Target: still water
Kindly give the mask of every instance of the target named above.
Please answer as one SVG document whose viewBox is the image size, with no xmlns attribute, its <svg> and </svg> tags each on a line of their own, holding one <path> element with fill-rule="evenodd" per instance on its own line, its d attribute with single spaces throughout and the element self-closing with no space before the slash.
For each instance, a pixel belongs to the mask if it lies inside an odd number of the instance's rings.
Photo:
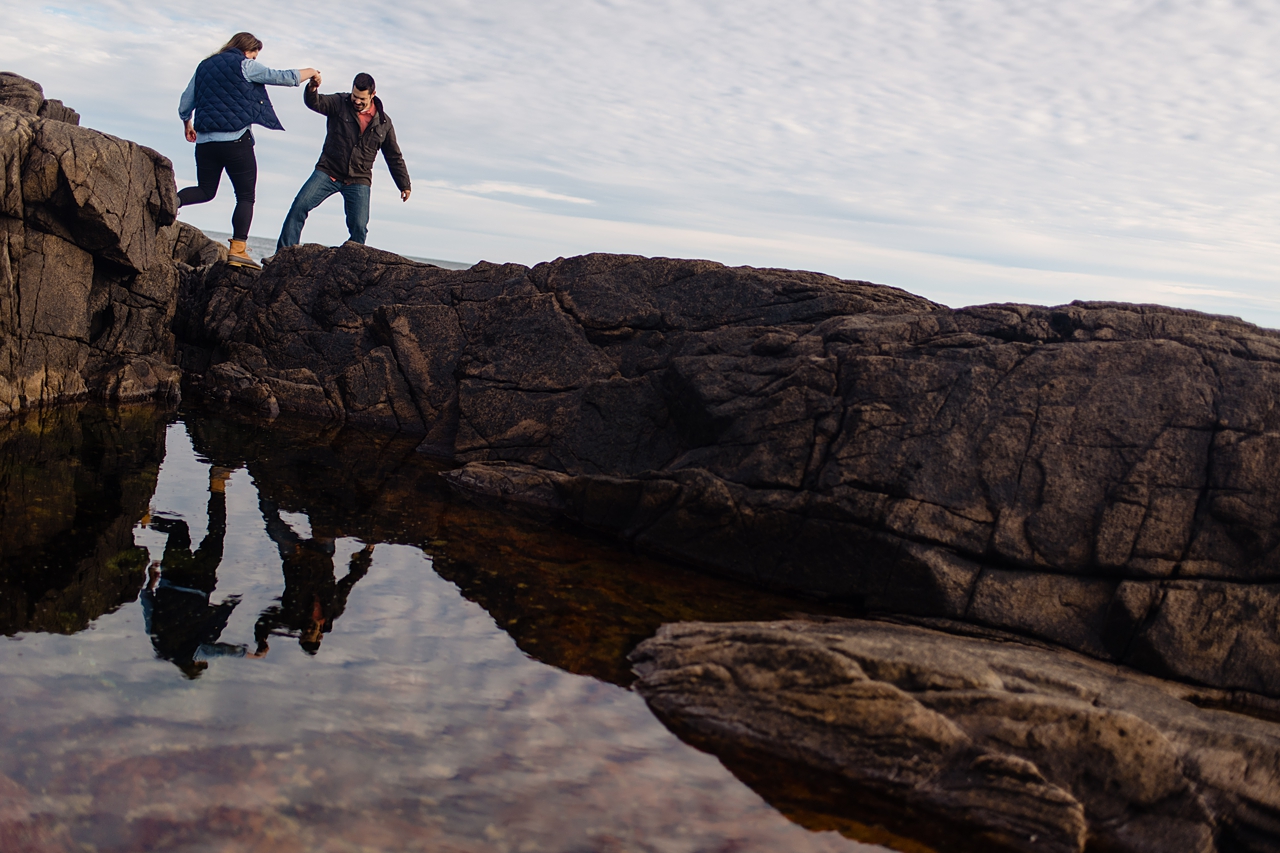
<svg viewBox="0 0 1280 853">
<path fill-rule="evenodd" d="M 451 494 L 438 475 L 443 466 L 416 453 L 410 439 L 282 419 L 273 424 L 141 407 L 115 410 L 66 408 L 0 424 L 0 719 L 0 850 L 13 851 L 869 851 L 888 836 L 874 827 L 786 807 L 775 778 L 749 787 L 719 759 L 679 740 L 630 689 L 626 653 L 664 621 L 774 617 L 812 605 L 773 597 L 640 557 L 554 526 L 475 506 Z M 898 838 L 897 849 L 923 849 Z"/>
</svg>

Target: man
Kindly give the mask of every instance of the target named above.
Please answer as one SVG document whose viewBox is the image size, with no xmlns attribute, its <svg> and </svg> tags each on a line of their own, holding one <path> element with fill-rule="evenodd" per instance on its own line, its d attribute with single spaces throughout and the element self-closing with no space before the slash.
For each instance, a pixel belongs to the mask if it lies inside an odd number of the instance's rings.
<svg viewBox="0 0 1280 853">
<path fill-rule="evenodd" d="M 285 220 L 276 250 L 298 244 L 308 213 L 334 193 L 342 193 L 350 240 L 362 244 L 366 241 L 373 165 L 380 150 L 404 201 L 410 198 L 410 178 L 397 142 L 393 126 L 376 94 L 374 78 L 364 72 L 355 76 L 351 93 L 318 94 L 321 77 L 317 72 L 304 90 L 304 102 L 308 108 L 327 117 L 327 134 L 320 158 L 313 172 L 298 193 Z"/>
</svg>

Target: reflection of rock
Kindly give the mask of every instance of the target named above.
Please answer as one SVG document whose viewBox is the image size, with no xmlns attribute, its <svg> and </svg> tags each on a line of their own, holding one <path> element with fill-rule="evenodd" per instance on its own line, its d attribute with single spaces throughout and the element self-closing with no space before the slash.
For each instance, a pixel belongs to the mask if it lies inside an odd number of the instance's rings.
<svg viewBox="0 0 1280 853">
<path fill-rule="evenodd" d="M 729 268 L 708 262 L 595 255 L 527 267 L 480 264 L 467 271 L 445 271 L 351 244 L 334 250 L 307 245 L 281 253 L 262 275 L 212 266 L 183 291 L 182 357 L 194 383 L 215 399 L 387 427 L 422 437 L 423 448 L 471 463 L 448 477 L 464 490 L 549 509 L 658 553 L 764 585 L 820 593 L 878 610 L 966 621 L 1018 632 L 1180 679 L 1280 696 L 1280 453 L 1280 411 L 1269 406 L 1280 385 L 1280 335 L 1234 320 L 1151 306 L 1077 304 L 1055 309 L 1012 305 L 950 310 L 894 289 L 807 273 Z"/>
<path fill-rule="evenodd" d="M 23 415 L 0 423 L 0 633 L 11 634 L 21 631 L 77 632 L 104 613 L 135 599 L 143 582 L 147 553 L 134 545 L 132 528 L 147 512 L 164 452 L 165 414 L 151 407 L 131 407 L 113 411 L 76 406 Z"/>
<path fill-rule="evenodd" d="M 395 434 L 329 423 L 283 417 L 270 423 L 231 414 L 215 417 L 191 416 L 186 423 L 197 453 L 218 467 L 248 469 L 260 497 L 281 511 L 306 513 L 314 537 L 326 539 L 353 537 L 372 543 L 420 544 L 433 536 L 441 500 L 448 494 L 438 475 L 444 466 L 415 452 L 416 441 Z"/>
<path fill-rule="evenodd" d="M 418 546 L 431 556 L 435 570 L 489 612 L 527 654 L 566 670 L 622 684 L 631 682 L 627 653 L 666 621 L 777 618 L 800 607 L 795 600 L 754 591 L 513 516 L 481 508 L 458 498 L 438 476 L 445 466 L 414 451 L 418 440 L 351 426 L 339 427 L 281 416 L 266 430 L 259 421 L 230 417 L 187 419 L 197 453 L 221 466 L 246 467 L 261 495 L 282 510 L 306 514 L 315 538 L 352 537 L 371 544 L 389 543 Z"/>
<path fill-rule="evenodd" d="M 1226 701 L 1224 695 L 1194 690 L 1060 652 L 1013 642 L 959 637 L 917 627 L 851 620 L 670 625 L 636 649 L 637 688 L 661 716 L 706 742 L 733 751 L 745 747 L 841 776 L 882 796 L 974 826 L 1001 845 L 1025 851 L 1079 851 L 1083 850 L 1150 851 L 1274 850 L 1280 842 L 1280 725 L 1195 705 Z"/>
<path fill-rule="evenodd" d="M 78 115 L 57 101 L 44 100 L 40 85 L 12 74 L 0 74 L 0 417 L 27 407 L 89 396 L 112 402 L 176 394 L 180 375 L 173 363 L 174 339 L 170 329 L 181 272 L 190 264 L 217 260 L 217 249 L 198 230 L 174 223 L 176 193 L 171 162 L 150 149 L 78 125 Z"/>
</svg>

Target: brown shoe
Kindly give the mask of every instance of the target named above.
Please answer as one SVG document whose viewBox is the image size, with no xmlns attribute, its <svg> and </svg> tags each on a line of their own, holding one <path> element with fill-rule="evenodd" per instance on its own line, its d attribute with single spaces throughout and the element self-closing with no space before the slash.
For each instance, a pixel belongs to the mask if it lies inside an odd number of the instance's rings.
<svg viewBox="0 0 1280 853">
<path fill-rule="evenodd" d="M 249 256 L 247 252 L 246 242 L 242 240 L 233 239 L 229 241 L 230 248 L 228 258 L 228 263 L 232 265 L 247 267 L 252 269 L 261 270 L 261 265 Z"/>
</svg>

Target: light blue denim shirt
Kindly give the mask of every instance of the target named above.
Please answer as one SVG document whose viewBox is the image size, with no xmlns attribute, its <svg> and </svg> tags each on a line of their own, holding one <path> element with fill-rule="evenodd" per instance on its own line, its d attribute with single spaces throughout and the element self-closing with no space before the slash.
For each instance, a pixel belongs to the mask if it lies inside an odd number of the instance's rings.
<svg viewBox="0 0 1280 853">
<path fill-rule="evenodd" d="M 248 82 L 269 85 L 298 87 L 301 82 L 299 71 L 294 69 L 278 70 L 270 68 L 252 59 L 245 58 L 242 63 L 242 73 Z M 184 122 L 188 121 L 193 114 L 195 105 L 195 87 L 196 79 L 194 74 L 181 97 L 179 107 L 179 117 Z M 197 132 L 196 143 L 231 141 L 240 138 L 249 127 L 230 132 Z"/>
</svg>

